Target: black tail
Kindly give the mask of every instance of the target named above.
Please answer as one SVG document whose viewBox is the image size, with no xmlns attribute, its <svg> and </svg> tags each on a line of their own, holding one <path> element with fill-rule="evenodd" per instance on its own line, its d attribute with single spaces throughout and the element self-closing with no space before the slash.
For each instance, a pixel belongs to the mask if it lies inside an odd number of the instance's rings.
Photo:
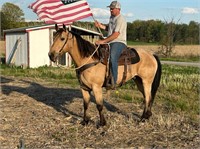
<svg viewBox="0 0 200 149">
<path fill-rule="evenodd" d="M 156 60 L 158 65 L 156 73 L 154 79 L 152 86 L 151 94 L 152 98 L 152 103 L 153 103 L 157 90 L 160 84 L 161 76 L 162 72 L 162 68 L 161 63 L 158 57 L 159 56 L 154 55 L 154 56 Z"/>
</svg>

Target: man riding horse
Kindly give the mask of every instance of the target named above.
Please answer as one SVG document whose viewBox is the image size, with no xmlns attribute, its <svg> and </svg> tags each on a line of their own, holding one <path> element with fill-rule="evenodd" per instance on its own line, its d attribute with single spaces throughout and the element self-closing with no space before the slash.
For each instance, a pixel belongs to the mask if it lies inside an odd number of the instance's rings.
<svg viewBox="0 0 200 149">
<path fill-rule="evenodd" d="M 95 21 L 95 26 L 105 30 L 108 32 L 108 37 L 101 40 L 96 41 L 96 45 L 108 43 L 110 46 L 110 54 L 111 70 L 113 78 L 114 79 L 112 84 L 110 84 L 110 88 L 115 89 L 117 79 L 118 75 L 118 60 L 121 54 L 123 49 L 126 48 L 126 41 L 127 27 L 127 23 L 124 17 L 122 16 L 120 12 L 121 10 L 121 6 L 119 2 L 117 1 L 113 1 L 109 6 L 111 15 L 110 18 L 109 23 L 108 25 L 104 25 L 100 23 L 97 21 Z"/>
<path fill-rule="evenodd" d="M 144 109 L 141 117 L 141 121 L 145 121 L 145 120 L 150 118 L 153 112 L 151 111 L 155 96 L 159 86 L 162 72 L 162 67 L 159 58 L 155 55 L 142 49 L 136 49 L 129 53 L 126 47 L 126 30 L 127 26 L 125 20 L 120 14 L 120 5 L 117 1 L 113 1 L 109 6 L 111 13 L 110 21 L 108 25 L 104 25 L 98 22 L 95 22 L 95 25 L 108 31 L 108 37 L 104 39 L 97 41 L 96 44 L 101 44 L 108 43 L 111 48 L 111 57 L 110 57 L 112 65 L 111 69 L 114 76 L 114 83 L 120 84 L 120 80 L 124 80 L 121 82 L 126 82 L 132 80 L 137 84 L 138 89 L 142 94 L 144 98 Z M 65 25 L 60 29 L 56 24 L 56 34 L 52 45 L 48 54 L 50 59 L 54 62 L 56 62 L 57 58 L 68 52 L 72 58 L 76 66 L 77 78 L 79 79 L 81 90 L 83 96 L 83 100 L 84 112 L 82 124 L 87 125 L 90 120 L 88 113 L 88 109 L 90 101 L 92 91 L 95 98 L 96 104 L 99 114 L 100 121 L 99 125 L 102 126 L 106 125 L 106 120 L 103 113 L 104 101 L 102 93 L 102 88 L 107 86 L 104 86 L 105 80 L 105 76 L 107 76 L 107 65 L 106 65 L 100 61 L 99 53 L 95 52 L 96 48 L 94 44 L 82 38 L 82 37 L 67 29 Z M 118 65 L 118 59 L 122 57 L 121 52 L 123 56 L 123 48 L 130 55 L 138 55 L 137 63 L 135 59 L 129 58 L 129 56 L 125 55 L 126 65 Z M 127 60 L 128 57 L 131 61 Z"/>
</svg>

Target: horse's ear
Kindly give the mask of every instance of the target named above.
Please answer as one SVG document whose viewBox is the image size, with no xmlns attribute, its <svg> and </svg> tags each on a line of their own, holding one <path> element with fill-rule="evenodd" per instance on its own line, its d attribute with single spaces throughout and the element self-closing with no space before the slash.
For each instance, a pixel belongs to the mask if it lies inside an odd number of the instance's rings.
<svg viewBox="0 0 200 149">
<path fill-rule="evenodd" d="M 55 24 L 55 30 L 58 31 L 58 29 L 59 29 L 57 24 Z"/>
<path fill-rule="evenodd" d="M 63 28 L 66 32 L 66 27 L 64 23 L 63 26 Z"/>
</svg>

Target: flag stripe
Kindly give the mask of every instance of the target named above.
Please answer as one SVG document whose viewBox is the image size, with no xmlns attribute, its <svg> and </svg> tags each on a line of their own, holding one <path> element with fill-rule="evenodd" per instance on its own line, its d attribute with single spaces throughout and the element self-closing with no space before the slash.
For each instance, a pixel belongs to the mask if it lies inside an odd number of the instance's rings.
<svg viewBox="0 0 200 149">
<path fill-rule="evenodd" d="M 85 15 L 79 16 L 73 19 L 69 20 L 54 20 L 44 21 L 48 24 L 55 24 L 59 22 L 59 24 L 70 24 L 74 22 L 75 21 L 80 20 L 87 17 L 91 16 L 92 15 L 89 14 Z"/>
<path fill-rule="evenodd" d="M 76 14 L 76 15 L 69 17 L 64 18 L 66 17 L 57 17 L 56 19 L 52 19 L 48 17 L 44 18 L 46 21 L 51 20 L 55 20 L 60 21 L 58 20 L 62 21 L 60 20 L 64 21 L 65 19 L 67 21 L 74 20 L 74 19 L 83 15 L 83 16 L 88 15 L 90 15 L 86 12 L 85 12 L 81 14 Z"/>
<path fill-rule="evenodd" d="M 49 24 L 50 23 L 67 24 L 93 15 L 88 4 L 86 1 L 87 0 L 83 0 L 68 4 L 64 5 L 60 0 L 37 0 L 36 2 L 31 4 L 29 7 L 30 8 L 38 15 L 39 19 L 44 21 Z"/>
<path fill-rule="evenodd" d="M 56 6 L 57 4 L 57 6 L 61 5 L 59 6 L 63 5 L 61 1 L 59 0 L 37 0 L 36 2 L 31 4 L 29 7 L 34 10 L 43 9 L 46 7 L 49 7 L 53 5 Z"/>
<path fill-rule="evenodd" d="M 76 6 L 74 6 L 69 8 L 65 8 L 61 7 L 59 9 L 55 8 L 57 9 L 54 9 L 54 11 L 50 11 L 46 9 L 44 10 L 38 10 L 37 13 L 40 14 L 44 13 L 51 16 L 55 16 L 55 17 L 62 14 L 59 13 L 61 13 L 70 14 L 78 11 L 83 9 L 87 9 L 87 7 L 89 12 L 90 10 L 90 9 L 87 5 L 83 4 L 80 5 Z"/>
<path fill-rule="evenodd" d="M 68 18 L 72 17 L 76 15 L 78 15 L 85 12 L 87 13 L 89 12 L 87 12 L 89 8 L 85 8 L 87 9 L 83 9 L 69 14 L 70 13 L 60 12 L 60 13 L 55 15 L 51 15 L 44 13 L 40 13 L 39 16 L 40 19 L 48 18 L 58 20 L 56 19 L 63 18 Z"/>
</svg>

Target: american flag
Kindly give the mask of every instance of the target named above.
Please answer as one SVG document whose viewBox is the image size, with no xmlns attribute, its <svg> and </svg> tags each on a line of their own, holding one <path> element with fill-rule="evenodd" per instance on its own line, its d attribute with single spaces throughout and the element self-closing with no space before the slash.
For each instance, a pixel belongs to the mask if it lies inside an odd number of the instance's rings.
<svg viewBox="0 0 200 149">
<path fill-rule="evenodd" d="M 30 10 L 31 9 L 38 15 L 39 19 L 43 21 L 48 24 L 70 24 L 75 21 L 80 20 L 87 17 L 92 16 L 92 13 L 88 4 L 86 0 L 37 0 L 37 1 L 29 5 Z"/>
</svg>

